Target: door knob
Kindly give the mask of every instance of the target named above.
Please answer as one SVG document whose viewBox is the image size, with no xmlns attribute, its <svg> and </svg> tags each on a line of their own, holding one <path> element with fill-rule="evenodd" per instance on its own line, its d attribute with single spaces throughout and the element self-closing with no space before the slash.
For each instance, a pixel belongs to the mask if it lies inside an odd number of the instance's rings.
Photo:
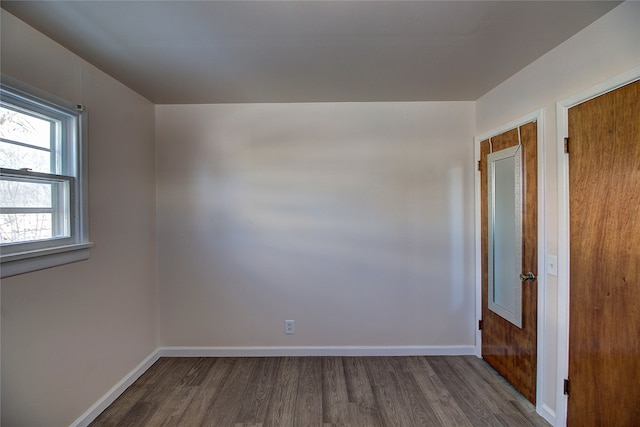
<svg viewBox="0 0 640 427">
<path fill-rule="evenodd" d="M 526 273 L 528 274 L 520 274 L 520 276 L 519 276 L 521 281 L 524 282 L 526 281 L 533 282 L 536 280 L 536 276 L 531 272 Z"/>
</svg>

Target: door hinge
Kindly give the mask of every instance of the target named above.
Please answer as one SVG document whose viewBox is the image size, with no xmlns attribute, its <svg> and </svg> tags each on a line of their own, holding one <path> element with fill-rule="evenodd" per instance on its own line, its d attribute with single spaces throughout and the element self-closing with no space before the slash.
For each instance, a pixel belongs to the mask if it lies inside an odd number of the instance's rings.
<svg viewBox="0 0 640 427">
<path fill-rule="evenodd" d="M 569 379 L 564 379 L 563 386 L 563 394 L 569 396 Z"/>
<path fill-rule="evenodd" d="M 478 323 L 478 330 L 483 330 L 483 320 L 479 320 Z"/>
<path fill-rule="evenodd" d="M 477 162 L 477 170 L 480 171 L 481 171 L 481 162 L 479 159 Z"/>
<path fill-rule="evenodd" d="M 564 140 L 564 152 L 568 154 L 569 152 L 569 144 L 570 140 L 569 137 L 565 137 Z"/>
</svg>

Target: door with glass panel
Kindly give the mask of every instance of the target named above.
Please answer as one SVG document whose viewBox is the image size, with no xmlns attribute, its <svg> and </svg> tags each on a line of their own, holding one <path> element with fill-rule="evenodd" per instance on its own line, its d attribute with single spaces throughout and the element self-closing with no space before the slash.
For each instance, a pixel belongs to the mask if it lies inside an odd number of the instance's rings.
<svg viewBox="0 0 640 427">
<path fill-rule="evenodd" d="M 482 357 L 491 365 L 531 402 L 536 403 L 537 323 L 537 122 L 531 122 L 481 142 L 481 163 L 482 267 Z"/>
</svg>

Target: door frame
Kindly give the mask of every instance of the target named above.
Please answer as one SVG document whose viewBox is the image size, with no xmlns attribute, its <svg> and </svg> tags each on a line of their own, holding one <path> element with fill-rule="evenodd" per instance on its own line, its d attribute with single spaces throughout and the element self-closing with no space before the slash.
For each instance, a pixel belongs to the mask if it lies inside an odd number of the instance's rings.
<svg viewBox="0 0 640 427">
<path fill-rule="evenodd" d="M 544 128 L 543 124 L 544 116 L 544 110 L 540 109 L 535 111 L 475 137 L 474 142 L 475 159 L 474 166 L 480 161 L 480 142 L 536 120 L 537 126 L 537 195 L 538 245 L 537 256 L 538 260 L 537 331 L 536 389 L 536 412 L 549 421 L 554 418 L 554 414 L 541 403 L 545 400 L 543 395 L 544 361 L 545 304 L 546 284 L 545 255 L 546 251 L 545 196 L 545 158 L 543 138 Z M 475 252 L 476 314 L 476 325 L 475 348 L 476 356 L 482 358 L 482 333 L 477 327 L 479 321 L 482 317 L 482 281 L 481 222 L 481 179 L 480 172 L 476 166 L 474 175 L 475 193 Z"/>
<path fill-rule="evenodd" d="M 568 136 L 568 110 L 573 107 L 596 97 L 612 91 L 640 79 L 640 65 L 604 81 L 556 103 L 557 181 L 558 207 L 558 304 L 557 311 L 558 325 L 557 364 L 557 375 L 555 388 L 557 392 L 556 399 L 556 426 L 565 426 L 567 419 L 567 397 L 562 393 L 564 379 L 568 378 L 569 350 L 569 296 L 570 276 L 569 265 L 570 259 L 569 218 L 569 157 L 564 151 L 564 138 Z"/>
</svg>

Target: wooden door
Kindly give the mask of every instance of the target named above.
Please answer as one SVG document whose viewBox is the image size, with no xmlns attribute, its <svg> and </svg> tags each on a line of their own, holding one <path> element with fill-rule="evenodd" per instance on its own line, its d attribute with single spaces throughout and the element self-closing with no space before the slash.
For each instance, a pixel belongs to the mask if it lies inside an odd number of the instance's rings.
<svg viewBox="0 0 640 427">
<path fill-rule="evenodd" d="M 598 425 L 621 426 L 637 426 L 640 422 L 640 82 L 636 82 L 569 109 L 570 278 L 569 331 L 569 371 L 568 426 Z"/>
<path fill-rule="evenodd" d="M 482 265 L 482 357 L 530 401 L 535 404 L 536 396 L 537 328 L 537 281 L 522 283 L 522 329 L 516 326 L 488 309 L 488 219 L 487 156 L 491 150 L 488 140 L 481 142 L 481 165 Z M 524 183 L 523 188 L 522 273 L 532 272 L 537 278 L 537 126 L 536 121 L 520 126 L 520 136 L 523 152 L 523 171 Z M 517 128 L 491 138 L 491 144 L 493 152 L 517 145 L 519 141 Z"/>
</svg>

